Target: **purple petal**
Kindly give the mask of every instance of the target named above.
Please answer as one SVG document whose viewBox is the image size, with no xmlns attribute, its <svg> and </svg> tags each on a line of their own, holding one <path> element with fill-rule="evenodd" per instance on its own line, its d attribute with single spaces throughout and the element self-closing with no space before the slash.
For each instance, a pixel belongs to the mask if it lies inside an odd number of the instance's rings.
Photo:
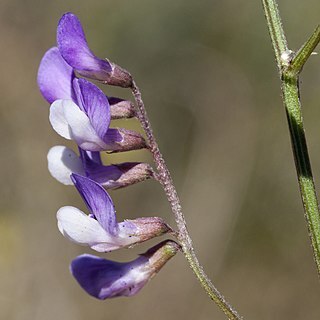
<svg viewBox="0 0 320 320">
<path fill-rule="evenodd" d="M 116 216 L 112 200 L 108 194 L 102 186 L 90 179 L 76 174 L 72 174 L 71 177 L 76 187 L 86 204 L 91 214 L 93 214 L 100 224 L 106 231 L 112 235 L 116 235 L 118 231 L 118 225 L 116 220 Z"/>
<path fill-rule="evenodd" d="M 73 94 L 72 83 L 74 76 L 73 68 L 69 66 L 61 56 L 57 47 L 53 47 L 46 52 L 41 61 L 38 72 L 37 80 L 39 88 L 43 96 L 50 104 L 56 100 L 61 99 L 73 99 Z"/>
<path fill-rule="evenodd" d="M 119 296 L 126 290 L 129 284 L 125 277 L 127 267 L 125 263 L 120 263 L 100 258 L 92 255 L 85 254 L 78 257 L 72 261 L 70 268 L 73 275 L 79 283 L 81 287 L 91 295 L 99 299 L 104 299 Z"/>
<path fill-rule="evenodd" d="M 180 248 L 178 244 L 173 241 L 168 240 L 160 243 L 147 251 L 138 258 L 130 262 L 124 263 L 120 263 L 104 259 L 91 255 L 86 254 L 79 256 L 72 261 L 70 268 L 71 272 L 83 289 L 93 296 L 99 299 L 103 299 L 124 296 L 131 296 L 139 292 L 148 281 L 164 266 L 166 262 L 174 256 Z"/>
<path fill-rule="evenodd" d="M 120 129 L 113 128 L 109 128 L 104 138 L 105 143 L 110 145 L 113 146 L 114 144 L 121 143 L 124 139 Z"/>
<path fill-rule="evenodd" d="M 102 165 L 102 161 L 101 159 L 100 152 L 95 152 L 85 151 L 80 148 L 79 147 L 80 156 L 84 153 L 86 156 L 87 157 L 94 162 L 98 164 Z"/>
<path fill-rule="evenodd" d="M 102 164 L 101 158 L 99 152 L 91 152 L 83 150 L 79 148 L 80 155 L 82 166 L 85 172 L 85 175 L 91 179 L 107 188 L 120 188 L 128 186 L 145 180 L 152 177 L 153 172 L 151 166 L 145 163 L 122 163 L 115 165 L 110 165 L 106 166 Z"/>
<path fill-rule="evenodd" d="M 92 165 L 88 171 L 88 166 L 87 169 L 87 173 L 89 177 L 98 183 L 102 184 L 103 185 L 107 188 L 114 188 L 119 186 L 120 184 L 116 182 L 122 175 L 122 171 L 117 168 L 118 167 L 113 165 L 107 166 Z"/>
<path fill-rule="evenodd" d="M 77 16 L 71 13 L 67 13 L 63 15 L 58 24 L 57 33 L 57 42 L 61 54 L 68 64 L 78 71 L 81 75 L 102 81 L 109 77 L 109 75 L 112 70 L 111 64 L 104 60 L 100 59 L 95 56 L 89 48 L 86 39 L 82 26 Z"/>
<path fill-rule="evenodd" d="M 110 124 L 111 115 L 110 114 L 110 108 L 108 100 L 105 95 L 98 87 L 84 79 L 74 79 L 73 84 L 77 100 L 77 103 L 81 110 L 87 114 L 89 118 L 92 125 L 100 138 L 104 140 Z"/>
<path fill-rule="evenodd" d="M 108 166 L 102 165 L 101 159 L 99 154 L 100 163 L 91 159 L 92 155 L 96 157 L 96 153 L 85 151 L 79 148 L 81 158 L 83 165 L 85 171 L 87 176 L 98 183 L 105 185 L 108 187 L 112 187 L 114 181 L 120 178 L 122 174 L 122 171 L 113 165 Z"/>
</svg>

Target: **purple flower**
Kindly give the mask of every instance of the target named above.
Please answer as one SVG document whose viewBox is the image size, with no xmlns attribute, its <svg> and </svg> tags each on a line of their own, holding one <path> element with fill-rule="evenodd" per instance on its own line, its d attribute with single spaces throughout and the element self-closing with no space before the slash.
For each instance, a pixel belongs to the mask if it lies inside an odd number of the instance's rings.
<svg viewBox="0 0 320 320">
<path fill-rule="evenodd" d="M 93 249 L 100 252 L 107 252 L 124 247 L 128 247 L 133 245 L 163 234 L 171 230 L 169 226 L 160 218 L 155 217 L 145 218 L 140 218 L 133 220 L 128 220 L 118 223 L 116 217 L 114 206 L 111 198 L 101 185 L 88 178 L 73 173 L 71 176 L 75 185 L 86 204 L 89 211 L 90 215 L 85 214 L 77 208 L 69 206 L 63 207 L 57 212 L 58 226 L 60 232 L 72 241 L 81 245 L 88 245 Z"/>
<path fill-rule="evenodd" d="M 125 263 L 121 263 L 104 259 L 91 255 L 85 254 L 78 257 L 72 261 L 70 268 L 73 275 L 84 290 L 90 295 L 99 299 L 104 299 L 125 296 L 132 296 L 139 292 L 148 281 L 163 267 L 166 262 L 176 254 L 180 247 L 175 241 L 166 240 L 142 254 L 136 259 L 130 262 Z"/>
<path fill-rule="evenodd" d="M 140 149 L 146 147 L 144 138 L 138 133 L 130 130 L 122 129 L 109 129 L 111 117 L 109 104 L 108 100 L 102 91 L 97 87 L 84 79 L 73 79 L 73 89 L 76 97 L 77 105 L 73 100 L 67 99 L 62 99 L 54 101 L 50 108 L 50 114 L 49 118 L 52 126 L 56 132 L 65 138 L 75 140 L 79 147 L 85 150 L 92 151 L 101 151 L 105 150 L 118 151 L 124 151 Z"/>
<path fill-rule="evenodd" d="M 108 101 L 103 93 L 97 87 L 83 79 L 74 79 L 73 84 L 73 88 L 76 94 L 78 105 L 73 101 L 69 99 L 65 99 L 55 100 L 50 107 L 50 114 L 49 118 L 52 126 L 56 132 L 65 138 L 75 140 L 79 147 L 92 151 L 96 151 L 107 150 L 114 141 L 121 141 L 122 137 L 116 133 L 118 132 L 108 130 L 110 122 L 110 109 Z"/>
<path fill-rule="evenodd" d="M 42 59 L 39 67 L 37 80 L 40 91 L 45 99 L 51 104 L 56 100 L 63 99 L 72 100 L 77 104 L 77 98 L 76 98 L 73 86 L 73 82 L 75 75 L 72 67 L 68 65 L 62 57 L 57 47 L 53 47 L 46 52 Z M 126 100 L 114 97 L 107 97 L 110 106 L 111 118 L 112 119 L 131 118 L 135 116 L 134 106 L 131 101 Z"/>
<path fill-rule="evenodd" d="M 75 78 L 73 70 L 62 58 L 58 49 L 54 47 L 47 51 L 40 64 L 38 75 L 38 82 L 40 90 L 45 99 L 52 104 L 50 108 L 50 121 L 56 132 L 65 138 L 74 140 L 82 149 L 90 151 L 101 151 L 105 150 L 116 151 L 124 151 L 140 149 L 146 147 L 145 139 L 138 133 L 134 131 L 121 128 L 109 128 L 111 117 L 110 105 L 108 99 L 98 87 L 84 79 L 79 79 Z M 117 98 L 113 98 L 114 111 L 113 113 L 115 118 L 119 118 L 127 116 L 133 116 L 133 107 L 131 103 Z"/>
<path fill-rule="evenodd" d="M 60 182 L 66 185 L 73 185 L 70 175 L 73 173 L 87 177 L 101 184 L 107 188 L 121 188 L 147 179 L 152 177 L 152 169 L 150 165 L 145 163 L 123 163 L 115 165 L 110 165 L 106 166 L 102 164 L 101 157 L 99 152 L 93 152 L 85 151 L 79 148 L 80 156 L 70 149 L 63 146 L 53 146 L 48 153 L 48 168 L 52 176 Z"/>
<path fill-rule="evenodd" d="M 72 13 L 66 13 L 61 18 L 58 24 L 57 33 L 57 42 L 60 53 L 67 63 L 81 75 L 93 79 L 101 81 L 108 84 L 124 87 L 130 87 L 132 84 L 132 79 L 129 73 L 113 63 L 105 59 L 101 59 L 95 56 L 89 48 L 87 42 L 82 26 L 77 16 Z"/>
</svg>

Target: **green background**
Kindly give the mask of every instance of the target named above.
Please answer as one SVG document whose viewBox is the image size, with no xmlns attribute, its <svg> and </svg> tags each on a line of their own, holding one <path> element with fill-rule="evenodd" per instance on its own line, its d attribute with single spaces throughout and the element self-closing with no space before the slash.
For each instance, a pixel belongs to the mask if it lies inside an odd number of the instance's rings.
<svg viewBox="0 0 320 320">
<path fill-rule="evenodd" d="M 37 67 L 44 52 L 55 44 L 56 25 L 62 13 L 72 11 L 81 19 L 91 48 L 99 57 L 107 57 L 130 71 L 140 87 L 159 143 L 177 186 L 195 248 L 206 271 L 218 288 L 246 319 L 318 319 L 320 314 L 320 286 L 312 256 L 295 174 L 284 110 L 281 101 L 277 71 L 260 1 L 149 0 L 83 1 L 0 0 L 0 41 L 1 45 L 0 110 L 1 172 L 0 195 L 0 318 L 20 320 L 151 319 L 226 319 L 199 286 L 182 255 L 178 254 L 136 297 L 99 301 L 85 294 L 69 274 L 68 263 L 80 253 L 95 253 L 88 248 L 75 245 L 61 235 L 56 226 L 55 212 L 63 205 L 73 205 L 86 210 L 75 189 L 61 185 L 50 176 L 47 170 L 46 153 L 51 146 L 59 144 L 75 148 L 74 144 L 61 139 L 52 129 L 48 121 L 49 106 L 39 93 L 36 82 Z M 126 189 L 110 192 L 116 206 L 119 220 L 144 216 L 161 216 L 174 227 L 174 221 L 160 186 L 153 180 Z M 304 69 L 301 85 L 304 120 L 316 183 L 320 184 L 320 108 L 319 104 L 320 70 L 319 56 L 312 56 Z M 308 37 L 319 22 L 320 4 L 318 0 L 302 1 L 278 1 L 291 49 L 296 50 Z M 146 150 L 104 157 L 107 164 L 128 161 L 152 161 Z M 142 245 L 102 256 L 123 261 L 133 259 L 160 239 Z M 128 90 L 104 87 L 106 94 L 130 98 Z M 137 120 L 119 121 L 113 125 L 139 130 Z"/>
</svg>

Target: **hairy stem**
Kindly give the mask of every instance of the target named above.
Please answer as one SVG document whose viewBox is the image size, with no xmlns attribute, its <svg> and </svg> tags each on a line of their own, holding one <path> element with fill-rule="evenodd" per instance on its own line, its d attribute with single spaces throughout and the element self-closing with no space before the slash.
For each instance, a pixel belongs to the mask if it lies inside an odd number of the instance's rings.
<svg viewBox="0 0 320 320">
<path fill-rule="evenodd" d="M 205 291 L 209 296 L 219 307 L 229 319 L 242 319 L 235 309 L 226 300 L 224 297 L 213 284 L 204 271 L 198 260 L 193 248 L 192 241 L 187 229 L 186 222 L 182 210 L 179 198 L 177 192 L 170 174 L 153 133 L 139 89 L 133 81 L 132 92 L 138 108 L 137 113 L 138 118 L 144 130 L 148 140 L 150 149 L 158 172 L 157 177 L 164 190 L 173 212 L 178 229 L 178 233 L 177 237 L 182 247 L 182 250 L 191 268 L 197 277 Z"/>
<path fill-rule="evenodd" d="M 272 42 L 275 55 L 277 64 L 280 71 L 281 71 L 281 57 L 282 53 L 288 50 L 287 42 L 283 28 L 281 20 L 278 9 L 277 2 L 273 0 L 262 0 L 264 10 L 269 30 L 270 35 Z"/>
<path fill-rule="evenodd" d="M 313 249 L 313 253 L 319 276 L 320 274 L 320 215 L 318 203 L 308 151 L 302 116 L 299 87 L 299 75 L 305 63 L 320 40 L 320 31 L 319 26 L 309 39 L 292 59 L 292 61 L 282 59 L 282 55 L 288 50 L 285 34 L 282 25 L 277 5 L 275 0 L 262 0 L 266 18 L 276 58 L 277 64 L 280 74 L 282 95 L 287 117 L 292 147 L 296 168 L 299 186 L 303 204 L 309 235 Z"/>
<path fill-rule="evenodd" d="M 317 27 L 311 36 L 294 57 L 289 67 L 288 66 L 288 71 L 293 72 L 297 75 L 300 73 L 304 65 L 318 44 L 320 40 L 320 26 L 317 26 Z"/>
</svg>

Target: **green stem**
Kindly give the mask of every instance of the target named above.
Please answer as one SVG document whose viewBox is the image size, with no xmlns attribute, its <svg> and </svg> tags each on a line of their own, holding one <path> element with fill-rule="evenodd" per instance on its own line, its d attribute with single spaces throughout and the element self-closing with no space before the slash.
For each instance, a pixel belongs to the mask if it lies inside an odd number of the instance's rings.
<svg viewBox="0 0 320 320">
<path fill-rule="evenodd" d="M 273 0 L 262 0 L 264 10 L 267 21 L 268 26 L 270 35 L 272 42 L 277 63 L 279 69 L 281 72 L 281 57 L 282 53 L 288 50 L 287 42 L 283 28 L 281 20 L 278 9 L 277 2 Z"/>
<path fill-rule="evenodd" d="M 304 65 L 318 44 L 320 40 L 320 26 L 317 26 L 317 27 L 311 36 L 308 40 L 301 48 L 295 56 L 292 61 L 288 69 L 288 71 L 292 71 L 296 74 L 300 73 Z"/>
<path fill-rule="evenodd" d="M 282 91 L 289 127 L 296 168 L 305 215 L 308 227 L 309 235 L 312 245 L 314 257 L 318 269 L 318 273 L 320 276 L 320 218 L 318 206 L 318 202 L 314 184 L 311 166 L 309 158 L 301 111 L 301 106 L 299 98 L 298 82 L 298 78 L 285 77 L 282 84 Z"/>
<path fill-rule="evenodd" d="M 276 2 L 275 0 L 262 0 L 269 30 L 277 62 L 277 65 L 280 72 L 282 96 L 287 116 L 293 152 L 297 173 L 298 181 L 304 209 L 309 235 L 313 249 L 313 253 L 319 276 L 320 274 L 320 215 L 317 197 L 310 163 L 301 110 L 299 87 L 299 74 L 303 66 L 314 49 L 320 40 L 320 31 L 319 26 L 306 43 L 299 51 L 291 61 L 285 61 L 281 58 L 283 53 L 288 50 L 285 36 Z"/>
</svg>

